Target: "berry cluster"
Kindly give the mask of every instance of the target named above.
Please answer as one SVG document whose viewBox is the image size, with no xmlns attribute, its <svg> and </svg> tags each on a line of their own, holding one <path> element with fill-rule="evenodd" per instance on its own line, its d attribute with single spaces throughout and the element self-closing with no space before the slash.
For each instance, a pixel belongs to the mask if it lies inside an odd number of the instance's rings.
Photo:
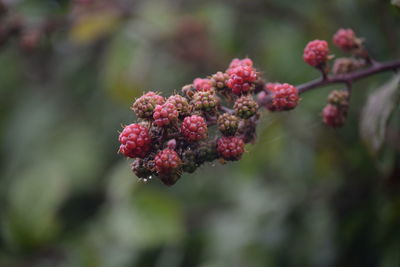
<svg viewBox="0 0 400 267">
<path fill-rule="evenodd" d="M 352 57 L 347 57 L 337 58 L 334 62 L 332 69 L 332 75 L 344 75 L 363 68 L 369 64 L 373 64 L 372 61 L 363 45 L 363 39 L 356 36 L 355 32 L 351 29 L 339 29 L 333 36 L 332 40 L 335 46 L 341 49 L 342 51 L 351 53 Z M 348 89 L 343 91 L 332 91 L 328 98 L 328 103 L 324 108 L 322 112 L 323 122 L 327 125 L 335 128 L 343 126 L 345 122 L 348 110 L 349 90 L 352 82 L 351 79 L 346 83 Z M 329 49 L 327 41 L 315 40 L 308 43 L 305 48 L 303 58 L 305 62 L 321 71 L 323 75 L 322 80 L 326 81 L 330 79 L 328 75 L 329 70 L 328 61 L 334 57 L 329 55 Z M 269 104 L 273 109 L 275 104 Z"/>
<path fill-rule="evenodd" d="M 140 122 L 125 126 L 119 137 L 120 144 L 119 153 L 135 159 L 132 165 L 132 171 L 141 179 L 145 181 L 150 177 L 157 176 L 165 185 L 173 185 L 181 176 L 183 172 L 191 173 L 206 162 L 211 162 L 218 159 L 222 162 L 240 160 L 245 150 L 245 144 L 255 141 L 257 124 L 259 117 L 259 108 L 263 107 L 272 112 L 293 110 L 300 102 L 299 88 L 287 83 L 266 83 L 260 77 L 260 73 L 254 68 L 252 59 L 233 59 L 225 72 L 220 71 L 205 78 L 196 78 L 192 83 L 182 87 L 181 94 L 175 94 L 166 99 L 156 92 L 148 92 L 135 100 L 131 108 Z M 340 29 L 333 37 L 334 44 L 344 51 L 350 52 L 354 55 L 349 58 L 340 58 L 335 61 L 332 72 L 335 75 L 344 75 L 372 63 L 363 47 L 361 39 L 357 38 L 352 30 Z M 308 43 L 304 50 L 303 58 L 305 62 L 319 70 L 322 74 L 321 83 L 332 81 L 329 72 L 330 68 L 328 61 L 334 57 L 329 55 L 328 42 L 321 40 L 315 40 Z M 322 113 L 324 123 L 333 127 L 339 127 L 344 124 L 349 106 L 349 90 L 332 91 L 328 99 L 328 103 Z M 212 126 L 217 126 L 218 132 L 210 130 Z M 253 94 L 257 94 L 257 102 L 253 98 Z"/>
<path fill-rule="evenodd" d="M 157 176 L 165 185 L 172 185 L 180 178 L 183 172 L 191 173 L 204 163 L 219 159 L 225 161 L 235 161 L 241 158 L 245 150 L 245 144 L 254 141 L 259 107 L 253 96 L 257 88 L 263 87 L 264 83 L 260 81 L 258 72 L 254 68 L 252 59 L 233 59 L 226 72 L 218 72 L 206 78 L 195 78 L 192 84 L 183 86 L 181 94 L 175 94 L 166 98 L 155 92 L 148 92 L 135 100 L 131 108 L 140 122 L 125 126 L 119 137 L 120 145 L 119 153 L 135 159 L 132 165 L 132 171 L 141 179 L 146 180 L 150 177 Z M 209 130 L 214 125 L 218 127 L 219 133 Z"/>
<path fill-rule="evenodd" d="M 371 61 L 367 52 L 363 45 L 363 39 L 357 37 L 353 30 L 349 29 L 339 29 L 333 36 L 332 40 L 335 45 L 343 51 L 352 53 L 354 57 L 348 58 L 340 58 L 336 59 L 333 68 L 333 74 L 345 74 L 361 68 Z M 321 70 L 325 74 L 329 69 L 327 65 L 328 60 L 332 59 L 334 57 L 329 55 L 330 52 L 328 43 L 324 40 L 313 40 L 307 44 L 304 50 L 303 58 L 306 63 Z"/>
</svg>

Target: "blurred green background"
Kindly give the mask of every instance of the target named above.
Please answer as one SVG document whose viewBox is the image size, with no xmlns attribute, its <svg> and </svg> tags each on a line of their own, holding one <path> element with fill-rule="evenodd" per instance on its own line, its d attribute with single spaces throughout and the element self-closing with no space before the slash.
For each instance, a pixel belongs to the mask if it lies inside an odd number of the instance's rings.
<svg viewBox="0 0 400 267">
<path fill-rule="evenodd" d="M 168 188 L 156 180 L 142 185 L 130 170 L 130 162 L 117 154 L 118 144 L 117 137 L 122 125 L 136 120 L 129 106 L 145 90 L 155 90 L 167 95 L 193 80 L 225 69 L 233 57 L 250 57 L 268 80 L 299 84 L 318 77 L 318 73 L 302 61 L 302 51 L 308 40 L 329 39 L 339 27 L 351 27 L 365 39 L 373 57 L 382 60 L 400 58 L 400 11 L 385 0 L 232 0 L 228 1 L 162 0 L 125 1 L 63 0 L 0 0 L 9 11 L 1 13 L 0 26 L 15 24 L 25 27 L 18 35 L 0 43 L 0 266 L 195 266 L 208 267 L 231 266 L 400 266 L 400 166 L 399 109 L 392 116 L 391 137 L 378 152 L 372 152 L 360 137 L 359 125 L 363 107 L 369 94 L 388 80 L 392 74 L 388 73 L 372 77 L 356 84 L 347 125 L 339 130 L 328 129 L 321 123 L 320 114 L 330 90 L 342 88 L 336 86 L 315 90 L 304 95 L 300 106 L 294 111 L 275 114 L 264 112 L 259 126 L 257 144 L 246 146 L 247 152 L 241 161 L 235 163 L 206 165 L 191 175 L 186 174 L 175 186 Z M 334 55 L 343 56 L 337 49 L 331 48 Z"/>
</svg>

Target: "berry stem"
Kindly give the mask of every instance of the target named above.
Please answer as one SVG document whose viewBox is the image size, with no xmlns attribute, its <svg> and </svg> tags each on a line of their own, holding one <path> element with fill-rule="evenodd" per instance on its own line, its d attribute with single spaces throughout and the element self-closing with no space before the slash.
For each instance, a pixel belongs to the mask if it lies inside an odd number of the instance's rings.
<svg viewBox="0 0 400 267">
<path fill-rule="evenodd" d="M 348 93 L 348 100 L 350 100 L 352 93 L 352 84 L 353 83 L 349 82 L 347 83 L 346 84 L 346 89 Z"/>
<path fill-rule="evenodd" d="M 219 106 L 219 110 L 223 112 L 223 113 L 234 114 L 234 110 L 229 108 L 225 106 Z"/>
<path fill-rule="evenodd" d="M 332 75 L 327 75 L 326 79 L 320 78 L 297 86 L 299 93 L 303 93 L 311 90 L 312 89 L 338 83 L 348 84 L 353 82 L 373 75 L 379 73 L 387 71 L 400 69 L 400 60 L 391 61 L 380 63 L 377 62 L 370 67 L 362 70 L 353 72 L 348 74 Z"/>
<path fill-rule="evenodd" d="M 318 67 L 319 72 L 320 71 L 322 78 L 322 80 L 325 80 L 323 81 L 327 80 L 328 76 L 326 69 L 326 67 L 324 63 L 322 66 Z"/>
</svg>

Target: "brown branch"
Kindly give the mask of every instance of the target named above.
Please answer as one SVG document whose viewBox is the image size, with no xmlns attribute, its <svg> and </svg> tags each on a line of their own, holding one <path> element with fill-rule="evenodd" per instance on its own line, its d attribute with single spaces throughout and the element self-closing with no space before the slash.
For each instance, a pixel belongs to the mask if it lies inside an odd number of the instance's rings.
<svg viewBox="0 0 400 267">
<path fill-rule="evenodd" d="M 308 91 L 315 88 L 320 87 L 326 86 L 339 83 L 346 84 L 350 84 L 356 81 L 373 75 L 379 73 L 387 71 L 400 69 L 400 60 L 391 61 L 380 63 L 375 63 L 371 66 L 365 69 L 346 74 L 336 75 L 328 75 L 325 79 L 321 78 L 302 84 L 297 86 L 300 94 Z"/>
</svg>

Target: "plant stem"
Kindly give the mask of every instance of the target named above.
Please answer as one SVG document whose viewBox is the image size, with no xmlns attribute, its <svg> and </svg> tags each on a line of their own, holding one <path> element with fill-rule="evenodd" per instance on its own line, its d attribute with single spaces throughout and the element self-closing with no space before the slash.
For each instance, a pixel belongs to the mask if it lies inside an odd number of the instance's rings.
<svg viewBox="0 0 400 267">
<path fill-rule="evenodd" d="M 380 63 L 375 63 L 368 68 L 350 73 L 346 74 L 336 75 L 328 75 L 325 79 L 321 78 L 303 84 L 296 86 L 300 94 L 308 91 L 312 89 L 338 83 L 349 84 L 353 82 L 373 75 L 379 73 L 387 71 L 400 69 L 400 60 L 391 61 Z"/>
</svg>

